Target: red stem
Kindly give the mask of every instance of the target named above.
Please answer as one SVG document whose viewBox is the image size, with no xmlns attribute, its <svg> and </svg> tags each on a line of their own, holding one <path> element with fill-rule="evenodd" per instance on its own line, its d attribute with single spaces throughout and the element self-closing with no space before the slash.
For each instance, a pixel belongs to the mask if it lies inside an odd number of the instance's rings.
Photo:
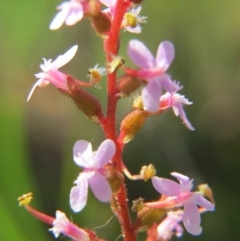
<svg viewBox="0 0 240 241">
<path fill-rule="evenodd" d="M 103 127 L 106 138 L 112 139 L 116 145 L 116 153 L 113 159 L 116 162 L 118 171 L 122 173 L 122 164 L 121 155 L 122 149 L 117 140 L 116 125 L 116 108 L 118 99 L 115 94 L 116 94 L 116 73 L 112 73 L 107 75 L 107 89 L 108 97 L 107 110 L 106 121 Z M 122 21 L 125 13 L 130 4 L 130 1 L 125 2 L 125 0 L 117 0 L 116 8 L 115 13 L 110 31 L 108 38 L 104 43 L 104 49 L 106 54 L 107 62 L 111 62 L 111 55 L 117 56 L 119 47 L 119 35 Z M 119 191 L 115 196 L 117 203 L 118 207 L 117 214 L 122 230 L 124 241 L 136 241 L 136 234 L 133 230 L 128 208 L 127 201 L 127 195 L 124 182 L 123 182 Z"/>
</svg>

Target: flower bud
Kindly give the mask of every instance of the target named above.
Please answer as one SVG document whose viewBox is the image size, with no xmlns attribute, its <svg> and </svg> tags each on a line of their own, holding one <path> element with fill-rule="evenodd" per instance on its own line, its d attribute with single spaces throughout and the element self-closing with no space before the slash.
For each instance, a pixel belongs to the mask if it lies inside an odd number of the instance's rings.
<svg viewBox="0 0 240 241">
<path fill-rule="evenodd" d="M 133 202 L 133 205 L 132 210 L 137 212 L 138 225 L 137 230 L 138 232 L 145 231 L 149 228 L 155 223 L 157 223 L 164 219 L 166 217 L 167 213 L 166 209 L 161 208 L 157 209 L 147 208 L 149 207 L 144 207 L 142 198 L 139 199 Z"/>
<path fill-rule="evenodd" d="M 103 35 L 107 34 L 111 27 L 111 20 L 108 14 L 101 12 L 100 13 L 100 14 L 95 17 L 92 18 L 92 25 L 93 27 L 99 35 Z"/>
<path fill-rule="evenodd" d="M 76 104 L 79 109 L 86 115 L 90 118 L 92 119 L 92 117 L 102 117 L 102 110 L 100 102 L 96 99 L 96 97 L 91 94 L 78 86 L 77 85 L 74 79 L 70 76 L 68 76 L 67 79 L 67 84 L 69 89 L 69 93 L 68 94 L 73 100 Z"/>
<path fill-rule="evenodd" d="M 122 122 L 120 128 L 121 132 L 120 134 L 120 138 L 124 144 L 132 140 L 137 133 L 143 126 L 145 122 L 149 115 L 149 113 L 145 111 L 143 111 L 136 109 L 125 117 Z"/>
<path fill-rule="evenodd" d="M 118 96 L 123 97 L 128 96 L 135 91 L 141 86 L 142 83 L 143 82 L 138 79 L 130 76 L 126 74 L 125 73 L 118 81 L 118 87 L 120 91 L 120 94 L 119 92 Z"/>
</svg>

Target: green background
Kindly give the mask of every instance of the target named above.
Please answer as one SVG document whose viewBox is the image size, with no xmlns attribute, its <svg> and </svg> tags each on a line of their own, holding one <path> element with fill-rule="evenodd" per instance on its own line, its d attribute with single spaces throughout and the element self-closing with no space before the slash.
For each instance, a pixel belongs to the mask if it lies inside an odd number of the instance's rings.
<svg viewBox="0 0 240 241">
<path fill-rule="evenodd" d="M 70 219 L 81 227 L 93 228 L 105 224 L 112 215 L 107 204 L 99 203 L 90 193 L 87 207 L 80 214 L 73 214 L 68 203 L 69 191 L 80 170 L 72 160 L 72 146 L 79 138 L 91 141 L 96 149 L 104 138 L 99 127 L 86 119 L 68 99 L 64 97 L 52 86 L 43 89 L 37 88 L 30 102 L 26 102 L 27 95 L 35 81 L 34 74 L 40 71 L 39 65 L 43 57 L 54 59 L 75 44 L 80 45 L 77 54 L 71 62 L 62 68 L 66 73 L 70 73 L 78 79 L 86 80 L 87 69 L 98 63 L 104 65 L 104 57 L 101 40 L 96 36 L 87 18 L 71 28 L 64 26 L 56 31 L 49 31 L 48 26 L 56 12 L 55 7 L 61 2 L 57 1 L 34 1 L 26 0 L 13 2 L 2 0 L 0 11 L 0 62 L 0 213 L 0 222 L 1 226 L 0 241 L 25 241 L 29 240 L 40 241 L 54 240 L 53 236 L 48 230 L 48 226 L 35 219 L 22 208 L 18 208 L 17 197 L 30 191 L 34 193 L 33 206 L 40 210 L 53 216 L 57 209 L 64 211 Z M 203 234 L 198 237 L 191 236 L 185 231 L 182 240 L 209 240 L 213 241 L 238 240 L 239 217 L 240 119 L 240 5 L 240 0 L 213 0 L 209 1 L 195 0 L 146 0 L 143 4 L 142 15 L 148 16 L 148 23 L 143 25 L 143 34 L 137 35 L 126 32 L 121 35 L 120 55 L 124 57 L 127 64 L 131 65 L 126 53 L 127 42 L 132 38 L 140 38 L 155 54 L 158 44 L 163 40 L 171 40 L 175 46 L 176 56 L 168 72 L 185 86 L 181 93 L 195 103 L 185 108 L 188 118 L 197 130 L 191 133 L 170 110 L 160 116 L 149 119 L 144 127 L 126 147 L 123 154 L 126 165 L 134 173 L 138 173 L 142 165 L 152 163 L 156 166 L 159 176 L 170 178 L 170 172 L 176 171 L 194 178 L 195 187 L 201 183 L 208 183 L 213 189 L 216 201 L 216 212 L 202 214 Z M 129 194 L 129 203 L 140 196 L 152 201 L 159 196 L 150 183 L 126 181 Z M 121 234 L 115 217 L 107 226 L 96 230 L 98 235 L 109 240 L 114 240 Z M 120 101 L 118 113 L 117 124 L 121 124 L 121 119 L 130 111 L 133 97 Z M 91 89 L 101 100 L 106 107 L 105 80 L 102 80 L 102 89 Z M 62 236 L 61 240 L 70 240 Z"/>
</svg>

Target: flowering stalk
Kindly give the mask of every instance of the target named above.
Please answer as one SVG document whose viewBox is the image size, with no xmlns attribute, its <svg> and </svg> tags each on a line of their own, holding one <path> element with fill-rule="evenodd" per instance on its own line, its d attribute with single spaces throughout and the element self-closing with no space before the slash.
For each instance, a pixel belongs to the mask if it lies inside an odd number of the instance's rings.
<svg viewBox="0 0 240 241">
<path fill-rule="evenodd" d="M 139 23 L 146 23 L 147 17 L 138 15 L 143 7 L 138 6 L 143 0 L 70 0 L 58 6 L 59 11 L 50 24 L 50 29 L 55 30 L 61 27 L 64 23 L 68 26 L 78 23 L 83 17 L 88 17 L 94 30 L 103 40 L 103 48 L 106 58 L 106 68 L 96 65 L 88 70 L 89 82 L 77 80 L 69 74 L 62 73 L 59 69 L 73 58 L 77 51 L 77 45 L 73 46 L 64 54 L 59 56 L 53 61 L 44 59 L 44 64 L 40 65 L 42 72 L 35 75 L 38 79 L 30 92 L 28 99 L 29 100 L 36 87 L 43 87 L 51 84 L 74 101 L 79 110 L 102 127 L 106 139 L 99 146 L 98 151 L 93 151 L 91 143 L 84 140 L 77 141 L 73 148 L 73 158 L 76 164 L 82 168 L 70 192 L 70 206 L 74 212 L 80 212 L 87 204 L 89 188 L 100 202 L 109 202 L 112 210 L 119 220 L 124 241 L 135 241 L 139 232 L 147 231 L 148 235 L 147 240 L 155 241 L 159 240 L 164 241 L 170 240 L 174 235 L 181 236 L 183 232 L 181 221 L 188 232 L 194 235 L 199 235 L 202 231 L 200 224 L 200 213 L 207 211 L 213 211 L 215 207 L 212 191 L 207 185 L 199 185 L 199 192 L 192 192 L 193 180 L 177 172 L 171 174 L 178 179 L 179 183 L 163 178 L 157 177 L 155 167 L 151 164 L 143 166 L 139 174 L 133 175 L 129 172 L 122 158 L 123 147 L 143 128 L 146 121 L 149 117 L 157 117 L 171 107 L 175 115 L 180 117 L 182 121 L 188 129 L 194 130 L 183 109 L 184 105 L 193 104 L 177 92 L 183 89 L 181 85 L 166 72 L 170 66 L 175 56 L 174 45 L 169 41 L 160 41 L 155 58 L 144 43 L 136 39 L 129 40 L 127 51 L 129 57 L 138 68 L 136 69 L 129 68 L 118 54 L 120 47 L 120 29 L 133 33 L 140 33 L 142 29 Z M 76 241 L 100 241 L 93 231 L 81 229 L 67 219 L 64 213 L 57 211 L 56 218 L 43 214 L 28 205 L 33 195 L 30 193 L 19 198 L 20 205 L 24 205 L 29 212 L 39 219 L 54 226 L 51 230 L 57 238 L 60 232 Z M 132 224 L 123 174 L 131 180 L 152 180 L 153 187 L 162 195 L 158 201 L 146 202 L 141 198 L 133 202 L 132 211 L 136 212 L 136 218 Z M 141 95 L 134 98 L 133 109 L 122 119 L 119 132 L 116 127 L 116 113 L 118 99 L 129 96 L 141 88 Z M 101 102 L 86 89 L 93 86 L 99 86 L 102 78 L 106 73 L 107 79 L 107 110 L 104 114 Z M 106 5 L 107 9 L 101 10 L 101 4 Z M 125 73 L 117 77 L 120 69 Z"/>
</svg>

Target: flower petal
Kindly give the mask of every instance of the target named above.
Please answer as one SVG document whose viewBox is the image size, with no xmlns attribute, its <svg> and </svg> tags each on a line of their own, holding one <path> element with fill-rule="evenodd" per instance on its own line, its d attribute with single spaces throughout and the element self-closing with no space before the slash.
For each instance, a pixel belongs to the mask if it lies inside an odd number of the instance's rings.
<svg viewBox="0 0 240 241">
<path fill-rule="evenodd" d="M 83 11 L 82 6 L 80 3 L 79 6 L 76 8 L 71 10 L 67 18 L 66 19 L 66 25 L 70 26 L 73 25 L 82 19 L 84 14 Z"/>
<path fill-rule="evenodd" d="M 184 125 L 189 129 L 193 131 L 195 130 L 195 129 L 187 118 L 184 110 L 182 105 L 180 104 L 176 104 L 178 105 L 173 106 L 173 110 L 176 116 L 178 116 L 179 115 Z"/>
<path fill-rule="evenodd" d="M 95 168 L 99 169 L 100 168 L 107 164 L 111 159 L 114 155 L 116 151 L 116 147 L 114 142 L 112 140 L 108 139 L 104 141 L 103 141 L 99 147 L 94 158 L 94 164 Z"/>
<path fill-rule="evenodd" d="M 88 142 L 84 140 L 79 140 L 74 144 L 73 151 L 74 160 L 76 163 L 78 165 L 82 167 L 88 168 L 93 166 L 93 158 L 92 160 L 93 155 L 92 151 L 92 147 L 91 143 Z"/>
<path fill-rule="evenodd" d="M 89 184 L 93 192 L 97 199 L 101 201 L 102 202 L 108 202 L 110 201 L 112 196 L 112 192 L 109 184 L 107 180 L 98 172 L 96 172 L 94 176 L 89 179 Z"/>
<path fill-rule="evenodd" d="M 145 111 L 154 112 L 158 111 L 159 107 L 160 107 L 159 102 L 160 97 L 162 92 L 162 88 L 161 87 L 155 80 L 156 79 L 153 79 L 149 80 L 147 85 L 142 89 L 142 99 Z"/>
<path fill-rule="evenodd" d="M 158 48 L 156 56 L 156 61 L 158 68 L 160 68 L 165 72 L 169 67 L 174 58 L 175 53 L 174 49 L 174 45 L 170 42 L 168 41 L 164 41 L 162 42 L 161 42 Z"/>
<path fill-rule="evenodd" d="M 215 207 L 211 202 L 206 199 L 200 194 L 196 193 L 193 198 L 193 201 L 191 198 L 191 202 L 192 201 L 196 204 L 202 207 L 203 207 L 209 211 L 214 211 L 215 209 Z"/>
<path fill-rule="evenodd" d="M 44 78 L 39 79 L 36 83 L 35 83 L 30 91 L 30 92 L 27 98 L 27 101 L 29 101 L 31 97 L 37 86 L 41 86 L 45 81 L 46 83 L 47 84 L 49 84 L 49 81 L 47 81 L 46 82 Z"/>
<path fill-rule="evenodd" d="M 183 222 L 185 227 L 188 232 L 194 235 L 198 235 L 201 234 L 202 230 L 201 225 L 200 227 L 200 222 L 201 220 L 199 211 L 197 205 L 189 202 L 185 203 L 184 205 Z"/>
<path fill-rule="evenodd" d="M 189 177 L 186 176 L 182 174 L 176 172 L 172 172 L 171 175 L 178 179 L 179 183 L 182 184 L 188 184 L 190 181 Z"/>
<path fill-rule="evenodd" d="M 134 39 L 129 41 L 128 47 L 127 51 L 130 59 L 131 59 L 134 64 L 141 68 L 146 69 L 154 67 L 155 63 L 155 60 L 152 54 L 149 50 L 141 41 Z"/>
<path fill-rule="evenodd" d="M 155 189 L 160 193 L 166 196 L 175 196 L 179 195 L 180 191 L 180 184 L 176 183 L 176 182 L 169 179 L 161 178 L 154 176 L 152 179 L 152 183 Z"/>
<path fill-rule="evenodd" d="M 88 187 L 88 176 L 86 175 L 87 176 L 83 175 L 86 173 L 82 173 L 79 176 L 78 180 L 77 178 L 77 186 L 72 187 L 71 191 L 70 192 L 70 205 L 74 212 L 78 212 L 82 210 L 85 206 L 87 201 Z"/>
<path fill-rule="evenodd" d="M 68 7 L 70 7 L 70 3 L 69 2 L 65 2 L 63 3 L 58 7 L 62 10 L 59 12 L 58 12 L 50 24 L 50 27 L 48 27 L 52 30 L 55 30 L 61 27 L 65 21 L 69 13 L 70 8 Z"/>
<path fill-rule="evenodd" d="M 54 68 L 58 69 L 68 63 L 75 55 L 77 51 L 78 47 L 78 45 L 74 45 L 74 46 L 70 48 L 67 52 L 62 55 L 58 56 L 57 59 L 52 62 L 52 68 Z"/>
</svg>

